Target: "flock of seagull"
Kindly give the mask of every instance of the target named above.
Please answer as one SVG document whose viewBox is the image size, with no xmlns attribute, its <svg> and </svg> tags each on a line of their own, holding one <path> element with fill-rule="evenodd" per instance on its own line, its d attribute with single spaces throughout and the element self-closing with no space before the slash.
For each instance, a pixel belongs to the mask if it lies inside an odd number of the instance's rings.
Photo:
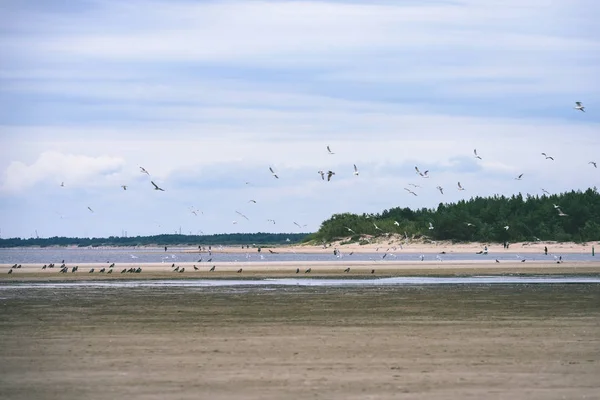
<svg viewBox="0 0 600 400">
<path fill-rule="evenodd" d="M 337 173 L 332 170 L 318 170 L 317 172 L 323 181 L 330 182 Z M 408 183 L 411 188 L 405 187 L 404 190 L 411 195 L 418 196 L 416 189 L 422 186 L 412 183 Z M 429 170 L 421 171 L 418 166 L 415 166 L 415 172 L 421 178 L 426 179 L 430 178 Z M 578 100 L 573 108 L 581 112 L 585 112 L 585 106 Z M 149 181 L 155 191 L 164 192 L 165 189 L 156 184 L 153 179 Z M 269 166 L 269 170 L 274 179 L 280 179 L 280 176 L 272 166 Z M 547 160 L 554 161 L 554 157 L 542 151 L 541 155 Z M 140 173 L 150 176 L 149 170 L 140 165 Z M 353 164 L 353 175 L 358 177 L 360 173 L 356 164 Z M 458 180 L 456 188 L 459 191 L 466 191 L 465 187 Z M 235 209 L 235 213 L 244 219 L 250 221 L 249 217 Z M 473 148 L 473 156 L 479 160 L 483 160 L 477 150 Z M 190 211 L 193 215 L 197 216 L 201 211 L 192 207 L 191 206 Z M 326 148 L 328 155 L 334 155 L 336 154 L 328 144 Z M 304 229 L 307 225 L 294 221 L 293 223 L 300 229 Z M 559 217 L 568 216 L 558 207 L 556 207 Z M 443 196 L 445 188 L 439 185 L 435 187 Z M 524 173 L 517 175 L 514 179 L 519 181 L 523 179 Z M 587 162 L 595 168 L 597 168 L 596 160 Z M 266 219 L 267 223 L 275 224 L 277 222 L 273 219 Z M 128 190 L 129 186 L 125 184 L 120 186 L 124 191 Z M 256 204 L 257 200 L 251 199 L 247 203 Z M 89 206 L 87 208 L 92 214 L 95 211 Z M 545 194 L 549 194 L 549 192 L 542 188 L 542 190 Z M 65 183 L 61 182 L 61 187 L 65 187 Z M 237 224 L 238 220 L 233 220 L 232 223 Z M 431 223 L 428 229 L 433 229 Z M 245 183 L 249 185 L 250 181 Z"/>
</svg>

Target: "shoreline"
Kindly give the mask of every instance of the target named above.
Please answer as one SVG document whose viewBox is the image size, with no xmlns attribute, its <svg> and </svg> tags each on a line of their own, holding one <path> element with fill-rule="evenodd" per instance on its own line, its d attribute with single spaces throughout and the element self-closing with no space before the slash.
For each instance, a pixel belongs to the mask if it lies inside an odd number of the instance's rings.
<svg viewBox="0 0 600 400">
<path fill-rule="evenodd" d="M 269 250 L 279 253 L 301 253 L 312 254 L 331 253 L 335 249 L 345 253 L 364 253 L 385 252 L 435 254 L 444 252 L 448 254 L 455 253 L 476 253 L 484 250 L 487 245 L 488 254 L 516 253 L 531 254 L 537 253 L 544 254 L 544 248 L 548 248 L 548 254 L 591 253 L 597 247 L 600 251 L 600 241 L 583 243 L 546 241 L 509 243 L 509 248 L 505 249 L 502 243 L 485 243 L 481 242 L 459 243 L 453 243 L 449 241 L 414 242 L 406 241 L 394 238 L 374 238 L 369 244 L 361 245 L 357 243 L 344 244 L 340 241 L 332 242 L 325 247 L 321 245 L 305 245 L 301 244 L 289 245 L 270 245 L 250 247 L 239 245 L 234 246 L 210 245 L 213 254 L 223 253 L 228 254 L 248 253 L 257 252 L 259 247 L 266 254 Z M 76 250 L 117 250 L 155 253 L 162 252 L 165 246 L 108 246 L 88 247 L 66 246 L 54 246 L 42 247 L 32 246 L 30 247 L 13 247 L 0 249 L 13 251 L 24 250 L 63 250 L 67 251 Z M 183 245 L 167 246 L 167 252 L 174 253 L 192 253 L 203 254 L 208 253 L 208 244 L 201 251 L 197 246 Z"/>
<path fill-rule="evenodd" d="M 177 263 L 177 267 L 186 269 L 183 273 L 174 271 L 170 264 L 162 263 L 121 263 L 114 266 L 112 274 L 107 273 L 110 269 L 106 263 L 79 263 L 77 272 L 71 272 L 72 265 L 68 265 L 68 273 L 60 273 L 60 267 L 41 269 L 42 264 L 24 264 L 18 269 L 13 269 L 13 273 L 7 274 L 13 265 L 0 264 L 0 283 L 22 281 L 126 280 L 167 279 L 242 279 L 253 278 L 258 279 L 281 278 L 368 278 L 423 276 L 437 276 L 442 277 L 487 275 L 491 276 L 528 275 L 600 275 L 600 262 L 574 262 L 552 263 L 545 261 L 512 262 L 450 261 L 437 262 L 431 261 L 416 262 L 412 261 L 392 261 L 388 262 L 374 261 L 331 262 L 327 261 L 315 262 L 290 261 L 286 262 L 222 262 L 201 264 L 189 262 Z M 141 273 L 121 272 L 131 269 L 141 268 Z M 104 274 L 98 271 L 105 267 Z M 94 267 L 94 273 L 88 272 Z M 214 271 L 209 270 L 214 266 Z M 309 267 L 311 272 L 306 272 Z"/>
</svg>

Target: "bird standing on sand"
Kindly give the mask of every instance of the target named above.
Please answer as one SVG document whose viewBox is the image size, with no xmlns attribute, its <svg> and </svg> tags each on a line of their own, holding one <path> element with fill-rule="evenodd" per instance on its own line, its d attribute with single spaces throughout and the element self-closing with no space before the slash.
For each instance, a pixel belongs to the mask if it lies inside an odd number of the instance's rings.
<svg viewBox="0 0 600 400">
<path fill-rule="evenodd" d="M 165 190 L 161 188 L 152 181 L 151 180 L 151 184 L 154 186 L 154 190 L 163 191 Z"/>
</svg>

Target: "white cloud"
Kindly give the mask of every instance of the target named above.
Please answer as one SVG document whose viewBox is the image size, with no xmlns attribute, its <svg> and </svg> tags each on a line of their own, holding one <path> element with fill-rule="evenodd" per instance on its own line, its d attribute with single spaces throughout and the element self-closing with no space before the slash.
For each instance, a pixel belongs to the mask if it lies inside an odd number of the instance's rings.
<svg viewBox="0 0 600 400">
<path fill-rule="evenodd" d="M 28 165 L 20 161 L 14 161 L 5 169 L 1 188 L 2 192 L 17 192 L 32 188 L 38 184 L 50 184 L 58 186 L 65 182 L 66 187 L 74 187 L 86 185 L 97 185 L 102 180 L 109 180 L 120 172 L 124 164 L 122 159 L 110 156 L 90 157 L 81 155 L 65 154 L 54 152 L 43 152 L 33 164 Z"/>
</svg>

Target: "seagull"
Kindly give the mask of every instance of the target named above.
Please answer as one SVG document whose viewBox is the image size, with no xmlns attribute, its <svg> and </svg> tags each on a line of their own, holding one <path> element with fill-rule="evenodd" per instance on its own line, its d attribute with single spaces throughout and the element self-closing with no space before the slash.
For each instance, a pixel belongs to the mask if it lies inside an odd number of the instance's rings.
<svg viewBox="0 0 600 400">
<path fill-rule="evenodd" d="M 439 190 L 442 195 L 443 195 L 443 188 L 440 186 L 435 187 Z"/>
<path fill-rule="evenodd" d="M 428 228 L 429 230 L 433 230 L 434 228 L 433 224 L 430 222 L 429 223 L 429 227 Z"/>
<path fill-rule="evenodd" d="M 477 150 L 475 148 L 474 150 L 474 154 L 475 158 L 479 159 L 481 160 L 482 158 L 477 154 Z"/>
<path fill-rule="evenodd" d="M 143 173 L 147 174 L 148 176 L 150 175 L 146 169 L 140 166 L 140 171 Z"/>
<path fill-rule="evenodd" d="M 593 168 L 597 168 L 597 163 L 593 161 L 591 161 L 587 164 L 591 164 L 595 167 Z"/>
<path fill-rule="evenodd" d="M 239 211 L 235 211 L 237 214 L 241 216 L 247 220 L 249 220 L 247 216 L 246 216 L 240 212 Z"/>
<path fill-rule="evenodd" d="M 61 185 L 59 186 L 64 187 L 64 182 L 61 182 Z"/>
<path fill-rule="evenodd" d="M 400 225 L 398 221 L 394 221 L 394 225 L 399 226 Z"/>
<path fill-rule="evenodd" d="M 321 170 L 317 171 L 321 176 L 323 181 L 325 179 L 325 175 L 324 171 Z"/>
<path fill-rule="evenodd" d="M 559 209 L 561 207 L 559 205 L 553 204 L 553 206 L 555 209 Z"/>
<path fill-rule="evenodd" d="M 461 191 L 465 190 L 461 185 L 460 181 L 459 183 L 458 181 L 458 190 Z"/>
<path fill-rule="evenodd" d="M 273 176 L 277 179 L 279 179 L 279 178 L 272 168 L 273 167 L 269 167 L 269 169 Z"/>
<path fill-rule="evenodd" d="M 563 213 L 561 209 L 559 207 L 558 210 L 558 216 L 562 217 L 564 216 L 568 216 L 568 214 Z"/>
<path fill-rule="evenodd" d="M 506 230 L 510 229 L 509 228 L 508 224 L 507 226 L 504 226 L 505 231 Z"/>
<path fill-rule="evenodd" d="M 163 189 L 158 186 L 152 181 L 151 182 L 154 187 L 154 190 L 163 191 L 165 190 Z"/>
<path fill-rule="evenodd" d="M 585 108 L 582 104 L 581 102 L 577 101 L 575 102 L 576 106 L 575 108 L 574 106 L 574 109 L 584 112 L 585 112 Z"/>
<path fill-rule="evenodd" d="M 267 222 L 272 222 L 274 225 L 276 223 L 275 220 L 271 219 L 267 219 Z"/>
<path fill-rule="evenodd" d="M 356 234 L 356 232 L 350 228 L 349 227 L 345 227 L 348 231 L 353 233 Z"/>
<path fill-rule="evenodd" d="M 466 223 L 465 224 L 470 227 L 471 226 L 476 226 L 473 224 L 468 222 Z"/>
<path fill-rule="evenodd" d="M 406 191 L 414 195 L 415 196 L 417 196 L 417 194 L 411 190 L 407 188 L 404 188 Z"/>
<path fill-rule="evenodd" d="M 425 178 L 429 178 L 429 176 L 427 175 L 429 171 L 427 170 L 422 173 L 420 171 L 416 165 L 415 167 L 416 173 L 420 175 L 421 177 Z"/>
<path fill-rule="evenodd" d="M 327 181 L 330 181 L 331 177 L 336 174 L 334 173 L 336 172 L 334 172 L 330 170 L 329 170 L 327 174 Z"/>
<path fill-rule="evenodd" d="M 293 222 L 294 224 L 300 228 L 302 228 L 302 227 L 299 223 L 295 222 Z"/>
<path fill-rule="evenodd" d="M 545 153 L 541 153 L 541 156 L 542 154 L 545 158 L 546 159 L 550 159 L 554 161 L 554 158 L 550 156 L 549 156 Z"/>
<path fill-rule="evenodd" d="M 540 189 L 542 190 L 542 192 L 548 195 L 550 195 L 550 193 L 546 190 L 544 188 Z"/>
<path fill-rule="evenodd" d="M 332 152 L 328 144 L 327 149 L 328 153 L 332 155 L 336 153 Z"/>
<path fill-rule="evenodd" d="M 233 222 L 232 220 L 232 224 L 237 224 L 237 221 L 234 220 Z"/>
<path fill-rule="evenodd" d="M 252 203 L 256 204 L 256 200 L 255 200 L 252 199 L 247 202 Z"/>
<path fill-rule="evenodd" d="M 121 187 L 123 190 L 127 190 L 127 187 L 129 186 L 125 185 L 121 185 Z"/>
<path fill-rule="evenodd" d="M 523 173 L 521 174 L 517 177 L 516 176 L 515 180 L 521 180 L 523 175 L 525 175 Z"/>
<path fill-rule="evenodd" d="M 357 168 L 356 164 L 353 164 L 354 168 L 354 170 L 353 174 L 356 176 L 360 175 L 359 174 L 359 172 Z"/>
<path fill-rule="evenodd" d="M 382 231 L 382 229 L 378 227 L 374 222 L 373 224 L 375 228 L 376 229 Z"/>
<path fill-rule="evenodd" d="M 94 211 L 90 208 L 92 207 L 87 206 L 89 207 L 87 207 L 90 212 L 94 213 Z"/>
<path fill-rule="evenodd" d="M 407 185 L 417 188 L 421 188 L 421 186 L 416 184 L 410 183 Z"/>
</svg>

